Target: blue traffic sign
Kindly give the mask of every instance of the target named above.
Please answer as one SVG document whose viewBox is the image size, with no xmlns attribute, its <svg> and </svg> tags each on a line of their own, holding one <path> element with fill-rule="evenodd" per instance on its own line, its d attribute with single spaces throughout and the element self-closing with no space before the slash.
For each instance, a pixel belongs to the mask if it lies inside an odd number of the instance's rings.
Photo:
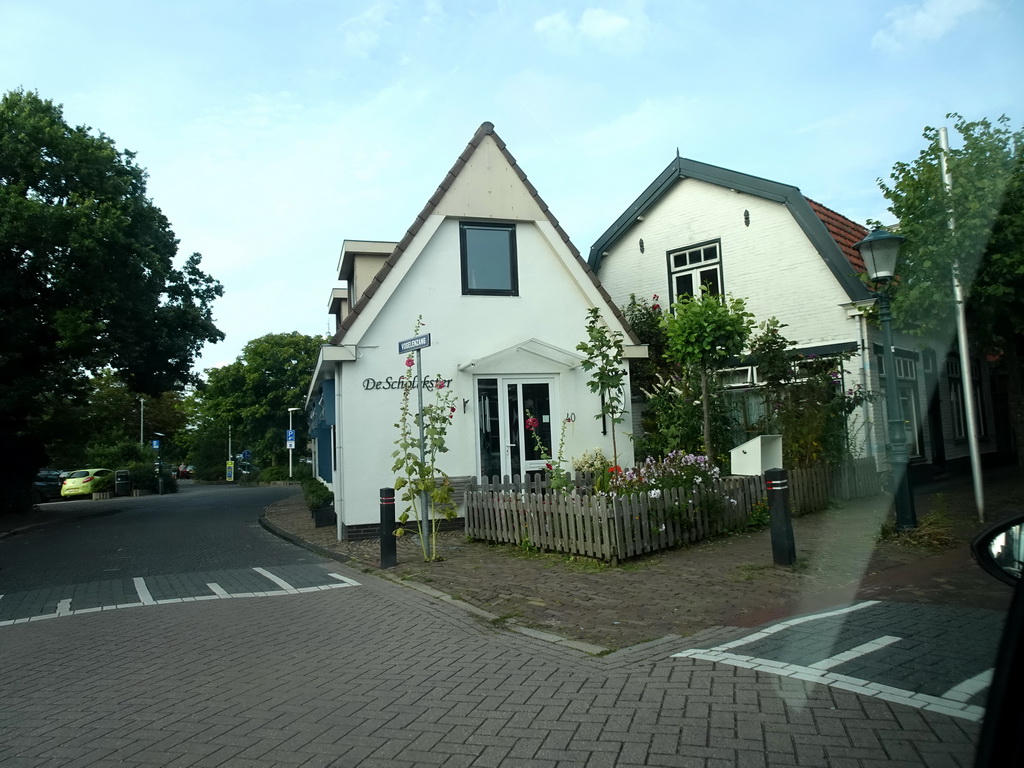
<svg viewBox="0 0 1024 768">
<path fill-rule="evenodd" d="M 251 451 L 249 450 L 244 450 L 241 455 L 243 460 L 247 460 L 251 459 L 252 455 Z"/>
</svg>

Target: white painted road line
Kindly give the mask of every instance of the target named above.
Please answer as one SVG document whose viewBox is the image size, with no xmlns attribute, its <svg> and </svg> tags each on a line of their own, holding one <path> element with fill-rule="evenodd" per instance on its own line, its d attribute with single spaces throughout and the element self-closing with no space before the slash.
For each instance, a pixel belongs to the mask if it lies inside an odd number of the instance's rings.
<svg viewBox="0 0 1024 768">
<path fill-rule="evenodd" d="M 252 570 L 262 575 L 276 584 L 288 593 L 297 593 L 297 591 L 292 585 L 261 567 L 256 567 Z"/>
<path fill-rule="evenodd" d="M 827 685 L 844 690 L 922 709 L 933 711 L 976 722 L 980 721 L 984 714 L 984 708 L 967 704 L 951 698 L 939 697 L 891 687 L 868 681 L 795 664 L 781 665 L 776 661 L 713 650 L 692 649 L 673 655 L 673 658 L 683 657 L 725 664 Z"/>
<path fill-rule="evenodd" d="M 336 573 L 331 572 L 327 574 L 331 577 L 341 581 L 348 586 L 360 586 L 360 584 L 353 580 Z"/>
<path fill-rule="evenodd" d="M 342 583 L 332 582 L 309 587 L 297 588 L 264 569 L 258 567 L 252 569 L 282 588 L 278 590 L 272 590 L 230 593 L 218 584 L 211 582 L 206 585 L 213 594 L 205 594 L 159 599 L 154 598 L 144 578 L 136 577 L 132 580 L 140 602 L 123 603 L 72 610 L 72 599 L 68 598 L 59 601 L 54 612 L 0 621 L 0 627 L 82 614 L 153 605 L 159 605 L 236 598 L 281 596 L 334 590 L 354 586 L 362 586 L 358 581 L 328 571 L 327 575 Z M 5 596 L 0 593 L 0 600 Z"/>
<path fill-rule="evenodd" d="M 218 597 L 223 598 L 229 598 L 232 596 L 230 594 L 216 583 L 207 583 L 207 587 Z"/>
<path fill-rule="evenodd" d="M 143 605 L 152 605 L 156 603 L 151 594 L 145 582 L 144 578 L 140 577 L 135 577 L 133 580 L 135 588 L 140 600 Z"/>
<path fill-rule="evenodd" d="M 871 653 L 901 640 L 903 638 L 892 636 L 883 636 L 877 639 L 855 647 L 847 651 L 811 664 L 808 668 L 819 670 L 827 670 L 844 663 Z"/>
<path fill-rule="evenodd" d="M 751 643 L 797 625 L 808 622 L 845 614 L 877 604 L 880 601 L 864 601 L 844 608 L 832 611 L 795 618 L 775 624 L 760 631 L 731 642 L 717 646 L 712 650 L 723 650 Z"/>
<path fill-rule="evenodd" d="M 945 699 L 952 699 L 958 701 L 966 701 L 981 691 L 989 687 L 994 673 L 994 668 L 985 671 L 955 686 L 941 696 Z"/>
</svg>

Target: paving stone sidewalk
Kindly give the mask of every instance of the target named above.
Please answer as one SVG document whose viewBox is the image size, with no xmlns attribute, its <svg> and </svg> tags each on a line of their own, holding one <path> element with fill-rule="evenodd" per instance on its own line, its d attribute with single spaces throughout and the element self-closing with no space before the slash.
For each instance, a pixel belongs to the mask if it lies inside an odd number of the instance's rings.
<svg viewBox="0 0 1024 768">
<path fill-rule="evenodd" d="M 520 551 L 514 547 L 468 542 L 461 533 L 442 533 L 439 549 L 444 561 L 424 564 L 417 536 L 398 539 L 399 565 L 386 573 L 390 578 L 425 585 L 517 625 L 536 628 L 612 650 L 670 635 L 728 636 L 729 632 L 868 598 L 1006 611 L 1010 590 L 982 572 L 972 560 L 966 542 L 981 527 L 974 512 L 970 479 L 962 476 L 915 490 L 919 518 L 926 522 L 931 511 L 946 516 L 956 545 L 940 552 L 878 539 L 882 524 L 891 514 L 891 503 L 886 495 L 862 499 L 793 520 L 798 558 L 795 568 L 773 565 L 768 530 L 730 535 L 689 547 L 642 558 L 612 568 L 586 559 Z M 264 520 L 304 544 L 379 574 L 379 541 L 337 542 L 333 528 L 316 528 L 299 494 L 268 508 Z M 987 518 L 992 521 L 1024 509 L 1024 487 L 1014 469 L 1000 469 L 986 473 Z"/>
</svg>

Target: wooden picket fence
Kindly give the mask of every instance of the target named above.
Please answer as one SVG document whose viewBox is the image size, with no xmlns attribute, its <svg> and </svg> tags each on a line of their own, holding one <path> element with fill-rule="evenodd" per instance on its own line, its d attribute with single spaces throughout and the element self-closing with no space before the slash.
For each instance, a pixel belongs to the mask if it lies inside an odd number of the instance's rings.
<svg viewBox="0 0 1024 768">
<path fill-rule="evenodd" d="M 659 492 L 617 496 L 592 492 L 592 477 L 580 475 L 573 478 L 575 489 L 571 494 L 552 492 L 544 477 L 470 479 L 464 492 L 466 536 L 494 543 L 531 546 L 546 551 L 586 556 L 612 562 L 704 540 L 748 524 L 754 505 L 766 498 L 764 477 L 728 476 L 699 489 L 670 488 Z M 791 507 L 803 514 L 824 508 L 839 496 L 845 499 L 879 492 L 877 475 L 872 461 L 870 475 L 865 467 L 850 467 L 838 472 L 827 468 L 790 472 Z"/>
</svg>

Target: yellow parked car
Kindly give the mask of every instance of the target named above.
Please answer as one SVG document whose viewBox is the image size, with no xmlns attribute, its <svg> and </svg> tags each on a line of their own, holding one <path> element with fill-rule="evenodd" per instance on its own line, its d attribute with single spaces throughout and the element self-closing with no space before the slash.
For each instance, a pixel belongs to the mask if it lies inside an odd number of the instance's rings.
<svg viewBox="0 0 1024 768">
<path fill-rule="evenodd" d="M 67 497 L 80 496 L 110 490 L 113 484 L 114 476 L 113 470 L 102 468 L 93 468 L 71 471 L 64 480 L 61 489 L 61 497 Z"/>
</svg>

